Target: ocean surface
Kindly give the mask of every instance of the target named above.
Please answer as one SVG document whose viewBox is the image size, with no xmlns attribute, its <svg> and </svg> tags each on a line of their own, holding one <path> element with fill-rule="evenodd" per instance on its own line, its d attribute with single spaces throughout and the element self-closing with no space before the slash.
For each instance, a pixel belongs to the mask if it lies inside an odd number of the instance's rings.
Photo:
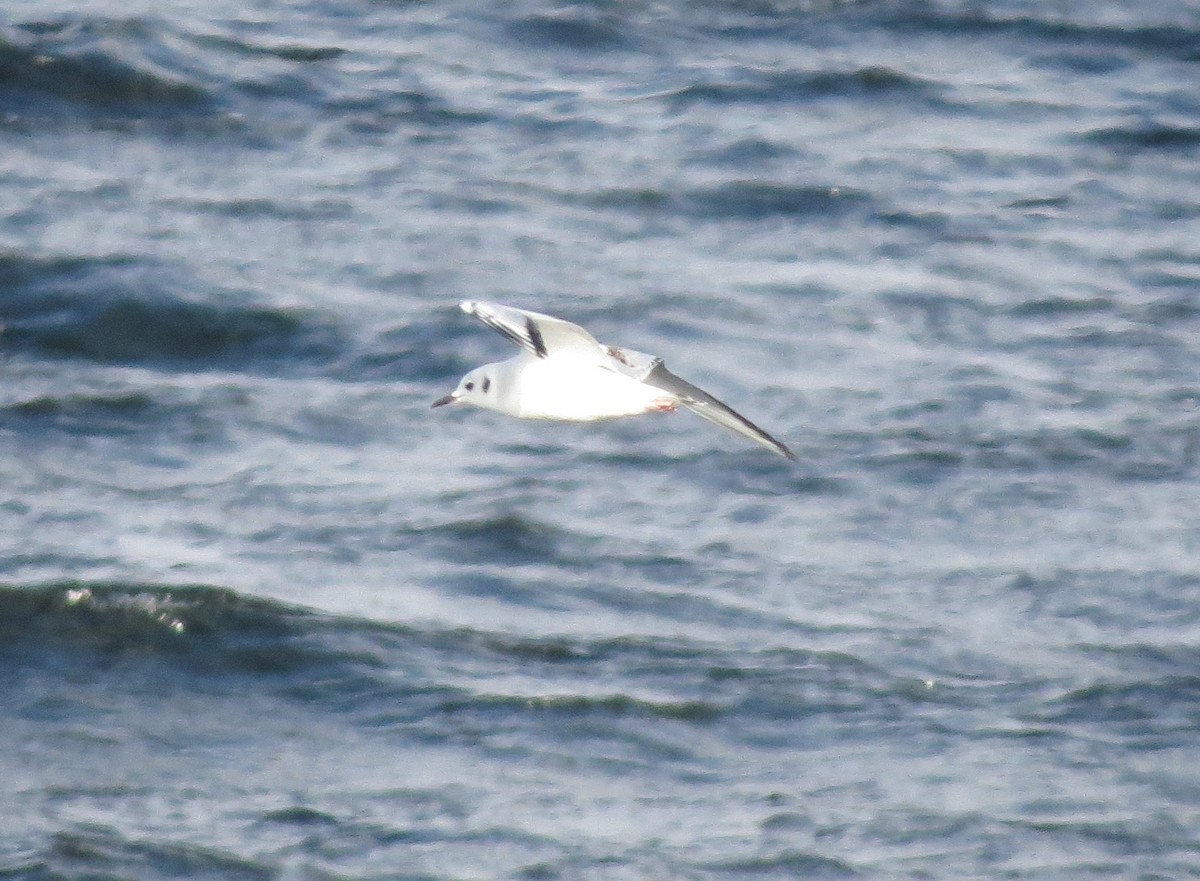
<svg viewBox="0 0 1200 881">
<path fill-rule="evenodd" d="M 1193 2 L 941 0 L 566 3 L 367 0 L 7 0 L 0 14 L 0 872 L 3 881 L 619 879 L 1200 879 L 1200 10 Z M 791 445 L 793 464 L 685 412 L 588 425 L 520 421 L 480 410 L 428 407 L 473 366 L 512 355 L 511 344 L 456 308 L 467 297 L 521 306 L 583 323 L 603 341 L 651 352 Z"/>
</svg>

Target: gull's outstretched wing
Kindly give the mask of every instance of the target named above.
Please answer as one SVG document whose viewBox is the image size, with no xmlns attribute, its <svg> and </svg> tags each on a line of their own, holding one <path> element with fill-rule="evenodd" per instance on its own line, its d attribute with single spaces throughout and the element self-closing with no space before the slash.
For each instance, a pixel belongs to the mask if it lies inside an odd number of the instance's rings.
<svg viewBox="0 0 1200 881">
<path fill-rule="evenodd" d="M 790 460 L 797 459 L 788 447 L 720 401 L 701 389 L 685 381 L 667 370 L 661 359 L 655 359 L 655 363 L 641 378 L 643 382 L 678 397 L 680 403 L 704 419 L 734 431 Z"/>
<path fill-rule="evenodd" d="M 546 315 L 497 304 L 479 301 L 463 301 L 460 305 L 463 311 L 474 316 L 515 343 L 538 357 L 545 358 L 554 353 L 566 350 L 601 361 L 605 359 L 605 350 L 586 330 L 572 323 Z"/>
</svg>

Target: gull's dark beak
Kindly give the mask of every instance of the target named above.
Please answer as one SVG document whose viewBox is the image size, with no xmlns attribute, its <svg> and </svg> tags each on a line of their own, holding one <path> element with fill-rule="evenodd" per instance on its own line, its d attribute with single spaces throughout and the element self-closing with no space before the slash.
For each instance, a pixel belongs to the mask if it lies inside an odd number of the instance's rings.
<svg viewBox="0 0 1200 881">
<path fill-rule="evenodd" d="M 455 403 L 458 399 L 454 393 L 451 393 L 437 400 L 431 405 L 431 409 L 450 404 Z"/>
</svg>

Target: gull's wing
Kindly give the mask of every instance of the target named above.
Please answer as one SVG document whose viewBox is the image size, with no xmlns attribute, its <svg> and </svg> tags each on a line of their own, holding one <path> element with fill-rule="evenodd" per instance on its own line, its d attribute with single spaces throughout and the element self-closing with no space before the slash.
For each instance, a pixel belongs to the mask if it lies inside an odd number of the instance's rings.
<svg viewBox="0 0 1200 881">
<path fill-rule="evenodd" d="M 628 350 L 618 350 L 614 353 L 610 348 L 610 355 L 630 367 L 637 363 L 641 375 L 636 377 L 647 384 L 678 397 L 680 403 L 704 419 L 734 431 L 790 460 L 797 459 L 788 447 L 720 401 L 706 392 L 670 372 L 660 358 L 654 358 L 648 367 L 641 359 L 651 357 Z"/>
<path fill-rule="evenodd" d="M 460 305 L 463 311 L 474 316 L 524 349 L 541 358 L 545 358 L 554 353 L 566 350 L 588 357 L 593 357 L 599 362 L 607 362 L 604 349 L 586 330 L 572 323 L 546 315 L 497 304 L 479 301 L 463 301 Z"/>
</svg>

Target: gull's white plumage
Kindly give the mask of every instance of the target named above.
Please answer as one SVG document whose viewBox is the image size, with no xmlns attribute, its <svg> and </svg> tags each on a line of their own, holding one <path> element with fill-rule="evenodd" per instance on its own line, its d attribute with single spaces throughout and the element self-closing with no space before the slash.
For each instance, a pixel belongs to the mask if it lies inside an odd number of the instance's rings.
<svg viewBox="0 0 1200 881">
<path fill-rule="evenodd" d="M 587 421 L 673 410 L 680 404 L 708 420 L 732 430 L 789 459 L 796 458 L 786 446 L 712 396 L 669 372 L 660 358 L 629 349 L 603 345 L 582 327 L 547 315 L 480 301 L 464 301 L 460 307 L 520 346 L 522 351 L 514 358 L 476 368 L 463 377 L 454 392 L 433 403 L 435 407 L 453 403 L 466 403 L 523 418 Z"/>
</svg>

